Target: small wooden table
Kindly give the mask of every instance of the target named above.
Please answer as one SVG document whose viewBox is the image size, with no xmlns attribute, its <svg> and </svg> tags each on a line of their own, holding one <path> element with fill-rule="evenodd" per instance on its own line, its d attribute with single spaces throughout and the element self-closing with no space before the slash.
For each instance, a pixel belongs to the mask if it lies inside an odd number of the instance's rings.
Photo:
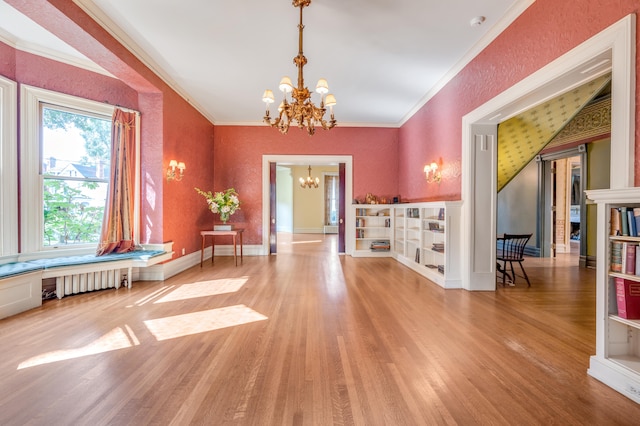
<svg viewBox="0 0 640 426">
<path fill-rule="evenodd" d="M 202 239 L 201 262 L 200 266 L 203 267 L 203 262 L 205 245 L 205 241 L 207 236 L 212 236 L 212 255 L 211 259 L 214 264 L 215 240 L 215 236 L 232 236 L 233 240 L 234 254 L 234 259 L 236 267 L 237 265 L 237 252 L 236 237 L 239 236 L 240 242 L 240 258 L 242 264 L 243 256 L 243 249 L 242 234 L 245 229 L 238 228 L 231 230 L 205 230 L 200 232 Z"/>
</svg>

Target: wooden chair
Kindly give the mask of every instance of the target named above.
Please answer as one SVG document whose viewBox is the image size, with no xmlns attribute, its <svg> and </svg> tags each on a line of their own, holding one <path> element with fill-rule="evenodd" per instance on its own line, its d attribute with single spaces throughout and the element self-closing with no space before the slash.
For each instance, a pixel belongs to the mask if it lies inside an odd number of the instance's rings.
<svg viewBox="0 0 640 426">
<path fill-rule="evenodd" d="M 523 275 L 527 282 L 530 288 L 531 285 L 522 263 L 525 260 L 523 256 L 526 245 L 532 234 L 505 234 L 500 240 L 502 241 L 502 248 L 498 250 L 497 256 L 496 258 L 498 262 L 502 262 L 502 266 L 498 263 L 498 271 L 503 273 L 502 282 L 505 285 L 505 277 L 507 276 L 512 277 L 512 281 L 515 285 L 515 280 L 516 274 L 512 263 L 516 262 L 520 265 Z M 508 274 L 507 263 L 511 266 L 511 274 Z"/>
</svg>

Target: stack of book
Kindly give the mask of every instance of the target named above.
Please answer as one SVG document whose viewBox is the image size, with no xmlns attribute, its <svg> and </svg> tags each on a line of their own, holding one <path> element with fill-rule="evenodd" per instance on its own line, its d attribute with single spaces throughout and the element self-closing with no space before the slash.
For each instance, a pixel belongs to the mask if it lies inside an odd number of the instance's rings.
<svg viewBox="0 0 640 426">
<path fill-rule="evenodd" d="M 442 242 L 440 243 L 433 243 L 432 246 L 432 250 L 437 252 L 444 253 L 444 243 Z"/>
<path fill-rule="evenodd" d="M 442 233 L 444 232 L 444 228 L 441 228 L 439 223 L 437 222 L 429 222 L 428 225 L 428 230 L 434 232 L 438 233 Z"/>
<path fill-rule="evenodd" d="M 378 240 L 376 241 L 372 241 L 370 245 L 370 249 L 375 252 L 380 251 L 389 251 L 390 249 L 390 244 L 389 240 Z"/>
</svg>

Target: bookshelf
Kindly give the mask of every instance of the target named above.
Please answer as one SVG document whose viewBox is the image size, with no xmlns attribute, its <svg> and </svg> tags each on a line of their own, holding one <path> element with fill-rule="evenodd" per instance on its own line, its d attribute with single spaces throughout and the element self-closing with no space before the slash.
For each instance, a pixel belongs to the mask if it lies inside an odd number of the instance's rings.
<svg viewBox="0 0 640 426">
<path fill-rule="evenodd" d="M 416 203 L 405 205 L 403 212 L 404 216 L 405 246 L 404 253 L 398 250 L 394 251 L 394 257 L 399 261 L 444 288 L 461 288 L 461 245 L 460 222 L 461 202 L 455 201 L 434 202 Z M 398 221 L 396 217 L 396 230 Z"/>
<path fill-rule="evenodd" d="M 390 256 L 391 236 L 391 208 L 387 205 L 354 205 L 355 212 L 355 240 L 354 249 L 352 255 L 356 257 L 361 256 Z"/>
<path fill-rule="evenodd" d="M 449 247 L 446 243 L 446 226 L 445 213 L 446 211 L 444 207 L 429 207 L 423 208 L 422 221 L 422 231 L 423 235 L 422 242 L 422 251 L 423 265 L 428 268 L 431 272 L 440 276 L 444 276 L 446 263 L 445 254 L 445 249 Z"/>
<path fill-rule="evenodd" d="M 405 211 L 405 226 L 406 230 L 405 235 L 405 240 L 406 244 L 405 249 L 405 256 L 409 257 L 413 256 L 413 261 L 420 265 L 421 260 L 421 241 L 420 230 L 421 228 L 420 207 L 407 207 Z"/>
<path fill-rule="evenodd" d="M 620 210 L 629 210 L 640 207 L 640 188 L 592 190 L 586 191 L 588 199 L 594 201 L 597 205 L 596 308 L 596 354 L 591 357 L 588 373 L 592 376 L 640 404 L 640 315 L 634 316 L 624 301 L 633 300 L 630 295 L 618 296 L 616 290 L 628 285 L 640 289 L 640 268 L 636 268 L 635 260 L 640 256 L 639 244 L 640 237 L 632 235 L 611 235 L 617 233 L 615 229 L 622 229 Z M 628 246 L 634 246 L 635 253 L 629 253 Z M 631 315 L 624 315 L 623 308 Z M 630 233 L 628 225 L 626 234 Z M 622 297 L 621 303 L 617 297 Z"/>
<path fill-rule="evenodd" d="M 461 288 L 461 238 L 460 227 L 461 201 L 442 201 L 386 205 L 353 205 L 355 221 L 355 231 L 352 242 L 350 254 L 354 257 L 392 257 L 437 284 L 445 288 Z M 389 241 L 390 250 L 370 250 L 373 241 Z"/>
</svg>

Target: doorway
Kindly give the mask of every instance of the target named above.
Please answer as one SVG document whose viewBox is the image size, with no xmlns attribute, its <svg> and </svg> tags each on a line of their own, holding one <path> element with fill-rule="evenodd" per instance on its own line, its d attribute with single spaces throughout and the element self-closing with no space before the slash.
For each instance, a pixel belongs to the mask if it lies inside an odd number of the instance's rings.
<svg viewBox="0 0 640 426">
<path fill-rule="evenodd" d="M 276 163 L 276 220 L 277 242 L 276 253 L 293 252 L 304 245 L 307 252 L 312 247 L 318 246 L 324 240 L 337 242 L 337 238 L 328 239 L 324 237 L 338 236 L 339 203 L 340 199 L 339 164 L 317 164 L 309 165 Z"/>
<path fill-rule="evenodd" d="M 342 210 L 338 212 L 338 253 L 348 252 L 349 248 L 345 246 L 345 235 L 353 228 L 349 225 L 353 221 L 351 209 L 345 209 L 346 200 L 352 200 L 352 157 L 340 155 L 263 155 L 263 209 L 263 233 L 262 254 L 268 255 L 277 252 L 277 205 L 275 183 L 277 175 L 276 165 L 297 165 L 307 167 L 311 164 L 311 168 L 321 165 L 337 165 L 341 186 L 344 182 L 344 188 L 340 194 Z M 291 180 L 297 180 L 299 176 L 293 176 Z M 272 180 L 274 184 L 272 189 Z"/>
<path fill-rule="evenodd" d="M 496 209 L 497 187 L 496 151 L 497 124 L 559 93 L 569 90 L 608 72 L 612 72 L 611 158 L 616 164 L 610 170 L 610 188 L 632 187 L 634 183 L 635 81 L 635 15 L 629 15 L 624 18 L 466 115 L 462 118 L 462 152 L 463 176 L 461 196 L 464 201 L 462 216 L 462 287 L 468 290 L 495 290 L 496 270 Z"/>
<path fill-rule="evenodd" d="M 541 201 L 540 222 L 539 228 L 541 237 L 540 252 L 541 257 L 556 257 L 560 255 L 571 255 L 571 261 L 580 264 L 580 259 L 586 258 L 586 244 L 582 244 L 587 231 L 586 202 L 583 191 L 587 188 L 587 170 L 584 166 L 587 160 L 586 145 L 581 145 L 573 149 L 552 154 L 542 155 L 538 157 L 538 168 L 541 179 L 541 184 L 538 197 Z"/>
</svg>

